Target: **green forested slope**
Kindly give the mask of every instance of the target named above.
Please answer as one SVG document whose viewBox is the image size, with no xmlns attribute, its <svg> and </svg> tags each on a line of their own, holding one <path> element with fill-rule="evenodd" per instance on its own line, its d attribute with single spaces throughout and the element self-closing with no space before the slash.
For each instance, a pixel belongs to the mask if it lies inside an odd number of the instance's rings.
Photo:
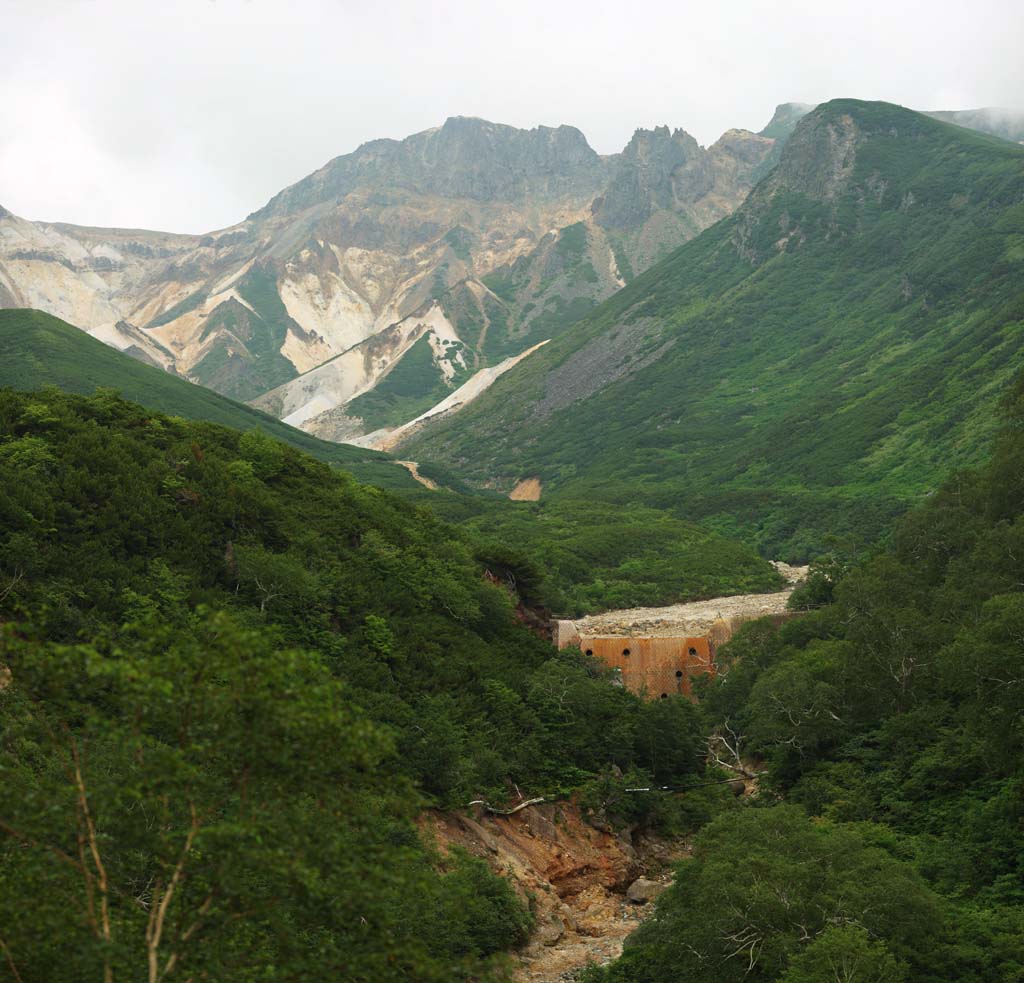
<svg viewBox="0 0 1024 983">
<path fill-rule="evenodd" d="M 587 977 L 588 983 L 740 983 L 822 983 L 827 980 L 863 980 L 875 983 L 1010 983 L 1024 979 L 1024 484 L 1024 380 L 1004 404 L 1007 417 L 988 464 L 978 471 L 957 473 L 930 500 L 900 521 L 891 548 L 866 558 L 836 557 L 816 570 L 795 602 L 819 607 L 778 630 L 762 622 L 747 626 L 722 652 L 724 672 L 704 691 L 701 710 L 708 728 L 723 735 L 759 778 L 760 794 L 750 807 L 719 818 L 703 831 L 655 914 L 630 940 L 621 961 Z"/>
<path fill-rule="evenodd" d="M 529 589 L 530 573 L 510 551 L 476 541 L 424 511 L 262 434 L 164 416 L 102 390 L 93 396 L 0 389 L 0 919 L 5 963 L 22 983 L 68 983 L 96 979 L 190 978 L 246 982 L 332 978 L 359 981 L 483 979 L 502 973 L 491 957 L 524 938 L 530 912 L 482 863 L 455 855 L 440 861 L 421 844 L 410 818 L 426 805 L 462 805 L 474 798 L 503 801 L 514 787 L 546 796 L 599 782 L 679 781 L 700 770 L 695 709 L 682 698 L 648 704 L 610 683 L 609 673 L 577 653 L 560 653 L 521 625 L 507 582 Z"/>
<path fill-rule="evenodd" d="M 979 461 L 991 432 L 991 407 L 1024 360 L 1024 149 L 887 104 L 836 100 L 813 111 L 799 123 L 779 163 L 738 212 L 685 245 L 509 373 L 462 413 L 416 437 L 402 453 L 440 462 L 473 482 L 507 485 L 525 476 L 540 476 L 549 495 L 655 506 L 738 533 L 791 560 L 816 551 L 830 532 L 873 538 L 910 502 L 931 490 L 952 467 Z"/>
<path fill-rule="evenodd" d="M 294 428 L 269 415 L 122 354 L 57 318 L 36 310 L 10 309 L 0 311 L 0 385 L 26 390 L 52 385 L 69 392 L 90 393 L 99 387 L 116 389 L 126 397 L 166 413 L 214 422 L 244 430 L 256 428 L 324 460 L 346 468 L 365 481 L 391 488 L 415 487 L 405 469 L 389 464 L 387 456 L 373 451 L 322 441 Z"/>
<path fill-rule="evenodd" d="M 509 543 L 516 553 L 526 546 L 535 560 L 530 600 L 560 613 L 581 613 L 618 606 L 664 603 L 704 596 L 770 589 L 779 583 L 774 571 L 748 547 L 649 510 L 623 510 L 580 503 L 565 503 L 553 509 L 533 508 L 490 496 L 478 496 L 454 475 L 423 466 L 447 490 L 430 493 L 384 454 L 348 445 L 323 442 L 266 414 L 125 356 L 56 318 L 38 311 L 0 310 L 0 384 L 25 390 L 49 384 L 70 392 L 90 393 L 98 387 L 111 388 L 164 412 L 245 429 L 255 428 L 350 472 L 362 481 L 401 492 L 404 496 L 497 541 Z"/>
</svg>

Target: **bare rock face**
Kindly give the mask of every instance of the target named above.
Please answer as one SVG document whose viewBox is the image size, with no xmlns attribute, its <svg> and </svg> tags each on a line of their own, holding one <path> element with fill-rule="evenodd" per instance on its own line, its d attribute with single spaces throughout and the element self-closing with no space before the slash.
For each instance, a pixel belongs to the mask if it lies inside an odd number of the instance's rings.
<svg viewBox="0 0 1024 983">
<path fill-rule="evenodd" d="M 547 983 L 560 979 L 575 979 L 585 965 L 604 964 L 620 954 L 625 939 L 654 907 L 628 900 L 626 891 L 649 866 L 661 870 L 686 853 L 686 844 L 644 839 L 640 853 L 610 828 L 598 828 L 585 820 L 573 802 L 532 805 L 511 816 L 482 814 L 476 818 L 457 813 L 428 812 L 420 820 L 425 834 L 443 853 L 458 847 L 486 860 L 495 872 L 508 878 L 515 892 L 530 904 L 537 918 L 534 935 L 519 954 L 519 966 L 514 978 L 521 983 Z"/>
<path fill-rule="evenodd" d="M 332 160 L 320 170 L 275 196 L 264 208 L 250 215 L 251 220 L 294 213 L 326 202 L 331 204 L 360 188 L 401 188 L 423 195 L 488 202 L 518 202 L 592 196 L 604 181 L 606 165 L 577 128 L 565 125 L 524 130 L 471 117 L 451 117 L 441 126 L 398 140 L 376 140 L 363 145 L 354 152 Z"/>
<path fill-rule="evenodd" d="M 635 274 L 644 270 L 670 251 L 737 208 L 761 174 L 761 168 L 775 147 L 775 139 L 740 130 L 729 130 L 715 144 L 705 150 L 685 131 L 658 127 L 652 130 L 637 130 L 624 151 L 616 158 L 614 171 L 606 190 L 593 204 L 594 221 L 605 231 Z"/>
<path fill-rule="evenodd" d="M 645 222 L 655 210 L 672 207 L 674 197 L 673 177 L 680 168 L 704 153 L 692 136 L 681 130 L 670 131 L 663 125 L 652 130 L 638 129 L 617 160 L 615 170 L 607 189 L 594 207 L 594 220 L 604 228 L 613 229 L 633 228 Z"/>
<path fill-rule="evenodd" d="M 811 115 L 794 132 L 787 144 L 773 177 L 773 189 L 797 191 L 815 200 L 832 201 L 842 191 L 853 172 L 857 150 L 864 137 L 851 115 Z"/>
<path fill-rule="evenodd" d="M 566 125 L 526 130 L 461 116 L 402 140 L 375 140 L 339 157 L 292 185 L 236 226 L 199 236 L 130 229 L 105 229 L 26 221 L 0 207 L 0 307 L 36 307 L 74 324 L 116 348 L 236 398 L 260 401 L 312 431 L 347 440 L 407 423 L 446 398 L 471 377 L 554 336 L 673 249 L 738 208 L 755 185 L 735 245 L 752 262 L 760 262 L 775 249 L 798 246 L 807 230 L 781 216 L 772 229 L 756 229 L 766 201 L 778 190 L 792 190 L 828 205 L 845 193 L 864 140 L 873 138 L 844 117 L 788 102 L 759 134 L 733 129 L 705 149 L 682 129 L 638 129 L 620 154 L 598 156 L 578 129 Z M 348 404 L 379 389 L 397 368 L 424 351 L 412 329 L 432 309 L 446 324 L 429 332 L 432 355 L 394 386 L 404 397 Z M 995 109 L 932 115 L 1011 139 L 1024 139 L 1020 115 Z M 881 196 L 885 188 L 864 187 L 864 198 Z M 461 368 L 454 372 L 453 345 L 462 353 Z"/>
</svg>

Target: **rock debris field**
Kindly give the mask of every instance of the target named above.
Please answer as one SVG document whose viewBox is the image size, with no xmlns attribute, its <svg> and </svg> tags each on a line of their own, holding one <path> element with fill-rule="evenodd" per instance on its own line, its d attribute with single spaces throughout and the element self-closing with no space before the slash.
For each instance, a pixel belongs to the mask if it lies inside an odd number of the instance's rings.
<svg viewBox="0 0 1024 983">
<path fill-rule="evenodd" d="M 668 637 L 689 636 L 698 637 L 706 635 L 717 620 L 728 620 L 735 617 L 749 619 L 786 612 L 789 598 L 797 584 L 806 577 L 808 567 L 796 567 L 776 561 L 774 565 L 789 582 L 784 590 L 772 593 L 729 596 L 662 607 L 623 609 L 585 617 L 575 623 L 581 636 L 596 636 L 619 635 L 635 637 Z"/>
</svg>

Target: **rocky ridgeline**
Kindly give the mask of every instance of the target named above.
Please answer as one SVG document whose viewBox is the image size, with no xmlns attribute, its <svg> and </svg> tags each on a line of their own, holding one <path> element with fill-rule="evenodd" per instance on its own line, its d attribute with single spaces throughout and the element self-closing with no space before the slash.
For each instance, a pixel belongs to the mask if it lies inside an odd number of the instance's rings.
<svg viewBox="0 0 1024 983">
<path fill-rule="evenodd" d="M 446 324 L 438 338 L 463 345 L 472 372 L 519 353 L 561 330 L 664 254 L 737 208 L 751 187 L 759 165 L 772 150 L 774 139 L 734 129 L 706 150 L 682 130 L 637 130 L 622 154 L 598 155 L 577 128 L 562 125 L 525 130 L 468 117 L 452 117 L 441 126 L 399 140 L 376 140 L 338 158 L 281 192 L 234 227 L 197 237 L 25 221 L 5 211 L 0 216 L 0 306 L 38 308 L 74 324 L 109 344 L 237 399 L 251 400 L 273 391 L 273 403 L 308 406 L 297 425 L 316 428 L 313 418 L 343 411 L 350 400 L 375 388 L 413 347 L 423 313 L 436 309 Z M 353 353 L 338 379 L 303 375 L 346 352 Z M 448 383 L 440 355 L 419 384 L 425 393 Z M 345 416 L 344 437 L 366 433 L 380 424 Z M 329 436 L 342 435 L 335 421 Z"/>
</svg>

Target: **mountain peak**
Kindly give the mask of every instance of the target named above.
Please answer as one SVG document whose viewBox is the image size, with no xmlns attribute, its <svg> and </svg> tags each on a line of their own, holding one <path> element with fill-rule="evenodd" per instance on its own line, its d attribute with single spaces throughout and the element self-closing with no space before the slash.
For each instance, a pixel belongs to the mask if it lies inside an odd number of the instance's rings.
<svg viewBox="0 0 1024 983">
<path fill-rule="evenodd" d="M 361 187 L 400 188 L 418 193 L 485 201 L 512 201 L 534 194 L 548 199 L 596 192 L 603 170 L 602 161 L 579 129 L 571 126 L 540 126 L 527 130 L 470 116 L 451 116 L 439 126 L 412 135 L 402 140 L 376 140 L 362 145 L 354 152 L 335 158 L 315 173 L 280 193 L 250 219 L 290 213 L 339 199 Z"/>
<path fill-rule="evenodd" d="M 940 125 L 924 115 L 897 105 L 883 102 L 870 102 L 853 99 L 835 99 L 818 106 L 800 118 L 784 146 L 771 186 L 800 192 L 815 200 L 833 200 L 845 189 L 853 173 L 858 151 L 865 140 L 880 134 L 893 138 L 912 135 L 917 136 Z"/>
<path fill-rule="evenodd" d="M 623 150 L 620 159 L 625 162 L 654 166 L 670 173 L 676 167 L 700 152 L 700 144 L 683 129 L 670 130 L 668 126 L 662 125 L 651 129 L 637 128 Z"/>
</svg>

